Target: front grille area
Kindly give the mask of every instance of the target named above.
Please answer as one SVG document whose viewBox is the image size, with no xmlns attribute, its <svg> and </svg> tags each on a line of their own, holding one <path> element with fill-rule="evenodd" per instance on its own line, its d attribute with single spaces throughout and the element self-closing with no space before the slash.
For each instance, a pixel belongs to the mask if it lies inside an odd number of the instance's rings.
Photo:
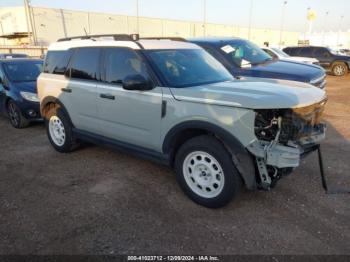
<svg viewBox="0 0 350 262">
<path fill-rule="evenodd" d="M 323 113 L 325 108 L 326 100 L 322 101 L 306 107 L 297 108 L 290 110 L 284 115 L 282 123 L 282 128 L 281 132 L 283 135 L 285 141 L 290 140 L 296 142 L 301 138 L 308 136 L 310 136 L 314 129 L 318 127 L 321 123 Z"/>
<path fill-rule="evenodd" d="M 267 110 L 256 110 L 255 129 L 255 134 L 259 140 L 270 141 L 276 138 L 279 129 L 278 126 L 278 118 L 282 119 L 281 124 L 281 131 L 278 139 L 279 143 L 287 145 L 291 141 L 297 144 L 300 142 L 300 139 L 310 136 L 320 125 L 326 102 L 326 99 L 322 101 L 309 106 L 299 108 L 291 109 Z"/>
</svg>

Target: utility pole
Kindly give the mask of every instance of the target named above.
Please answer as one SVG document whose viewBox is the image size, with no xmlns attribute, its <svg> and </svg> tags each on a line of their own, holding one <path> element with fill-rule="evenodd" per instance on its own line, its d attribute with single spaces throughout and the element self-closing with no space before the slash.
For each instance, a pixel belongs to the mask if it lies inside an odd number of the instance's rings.
<svg viewBox="0 0 350 262">
<path fill-rule="evenodd" d="M 285 12 L 285 8 L 288 2 L 289 1 L 283 1 L 282 9 L 281 14 L 281 20 L 280 35 L 279 45 L 280 49 L 282 45 L 282 37 L 284 28 Z"/>
<path fill-rule="evenodd" d="M 343 14 L 340 18 L 339 27 L 338 27 L 337 42 L 336 46 L 337 44 L 337 49 L 339 47 L 340 33 L 341 31 L 342 21 L 344 17 L 344 16 Z"/>
<path fill-rule="evenodd" d="M 139 31 L 139 0 L 136 0 L 136 14 L 137 20 L 136 24 L 138 25 L 136 25 L 137 29 L 136 27 L 137 34 L 141 33 Z"/>
<path fill-rule="evenodd" d="M 24 5 L 26 16 L 27 28 L 28 34 L 29 44 L 33 44 L 34 41 L 33 40 L 32 26 L 31 22 L 30 13 L 29 2 L 28 0 L 24 0 Z"/>
<path fill-rule="evenodd" d="M 1 31 L 1 35 L 4 36 L 3 24 L 2 23 L 2 19 L 0 16 L 0 21 Z M 2 38 L 3 42 L 3 45 L 5 45 L 5 38 Z"/>
<path fill-rule="evenodd" d="M 206 0 L 203 0 L 203 33 L 205 37 L 207 32 L 206 31 L 207 16 L 206 11 L 207 4 Z"/>
<path fill-rule="evenodd" d="M 305 30 L 304 33 L 304 43 L 305 45 L 307 30 L 308 32 L 308 15 L 311 9 L 311 7 L 308 7 L 307 9 L 306 18 L 306 22 L 304 30 Z"/>
<path fill-rule="evenodd" d="M 252 20 L 253 4 L 253 0 L 250 0 L 250 5 L 249 16 L 249 20 L 248 35 L 248 40 L 251 40 L 251 32 Z"/>
<path fill-rule="evenodd" d="M 325 16 L 323 29 L 322 42 L 322 46 L 326 45 L 325 44 L 325 36 L 327 23 L 327 19 L 329 14 L 329 11 L 326 11 Z"/>
</svg>

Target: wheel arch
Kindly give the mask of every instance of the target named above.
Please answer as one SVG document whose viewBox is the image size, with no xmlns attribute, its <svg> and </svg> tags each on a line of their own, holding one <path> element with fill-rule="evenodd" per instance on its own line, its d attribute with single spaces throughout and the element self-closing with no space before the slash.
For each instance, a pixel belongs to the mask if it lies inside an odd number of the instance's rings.
<svg viewBox="0 0 350 262">
<path fill-rule="evenodd" d="M 224 145 L 231 155 L 233 161 L 245 184 L 248 189 L 255 190 L 257 187 L 255 172 L 255 164 L 252 156 L 245 148 L 236 137 L 224 129 L 214 124 L 208 122 L 197 120 L 192 121 L 187 121 L 172 127 L 166 135 L 162 147 L 163 153 L 169 155 L 170 164 L 173 165 L 176 153 L 180 146 L 188 140 L 194 137 L 206 134 L 215 136 Z"/>
<path fill-rule="evenodd" d="M 70 122 L 72 123 L 70 116 L 67 110 L 62 102 L 57 98 L 52 96 L 48 96 L 43 99 L 40 104 L 40 111 L 41 115 L 45 118 L 46 117 L 47 109 L 48 109 L 50 104 L 55 104 L 59 105 L 59 106 L 64 112 L 67 116 Z"/>
<path fill-rule="evenodd" d="M 346 65 L 349 71 L 350 69 L 350 62 L 349 62 L 345 60 L 336 60 L 332 62 L 331 67 L 332 69 L 334 65 L 338 63 L 342 63 Z"/>
</svg>

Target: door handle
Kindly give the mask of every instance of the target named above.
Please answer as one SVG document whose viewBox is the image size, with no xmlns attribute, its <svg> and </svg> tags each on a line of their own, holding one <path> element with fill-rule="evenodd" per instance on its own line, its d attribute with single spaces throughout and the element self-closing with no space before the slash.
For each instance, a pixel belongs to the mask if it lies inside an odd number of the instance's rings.
<svg viewBox="0 0 350 262">
<path fill-rule="evenodd" d="M 68 88 L 61 88 L 61 91 L 69 93 L 73 92 L 72 91 L 72 89 Z"/>
<path fill-rule="evenodd" d="M 100 97 L 106 99 L 115 100 L 115 96 L 110 94 L 100 94 Z"/>
</svg>

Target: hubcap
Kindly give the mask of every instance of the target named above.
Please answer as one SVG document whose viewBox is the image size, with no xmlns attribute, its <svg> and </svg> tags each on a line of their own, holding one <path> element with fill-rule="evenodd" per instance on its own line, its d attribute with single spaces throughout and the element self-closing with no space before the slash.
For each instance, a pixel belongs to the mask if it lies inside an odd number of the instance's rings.
<svg viewBox="0 0 350 262">
<path fill-rule="evenodd" d="M 49 131 L 52 141 L 58 146 L 62 146 L 65 142 L 65 129 L 63 124 L 61 120 L 56 116 L 52 116 L 49 121 Z"/>
<path fill-rule="evenodd" d="M 19 113 L 16 108 L 14 104 L 11 101 L 8 108 L 8 112 L 11 123 L 15 126 L 18 126 L 19 125 L 20 119 Z"/>
<path fill-rule="evenodd" d="M 183 172 L 185 180 L 190 189 L 200 196 L 206 198 L 211 198 L 215 197 L 220 194 L 224 186 L 224 174 L 221 166 L 217 160 L 212 156 L 205 152 L 200 151 L 196 151 L 189 154 L 185 159 L 183 165 Z"/>
<path fill-rule="evenodd" d="M 344 66 L 340 65 L 336 65 L 338 66 L 335 66 L 334 71 L 335 75 L 339 76 L 344 74 L 345 73 L 345 69 Z"/>
</svg>

